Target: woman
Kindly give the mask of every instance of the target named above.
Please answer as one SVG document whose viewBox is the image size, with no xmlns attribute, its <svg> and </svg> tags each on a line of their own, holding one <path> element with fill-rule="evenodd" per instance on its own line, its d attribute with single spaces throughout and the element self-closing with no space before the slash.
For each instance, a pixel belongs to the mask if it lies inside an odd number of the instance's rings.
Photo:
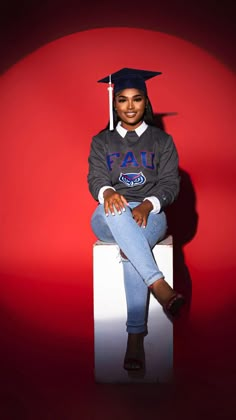
<svg viewBox="0 0 236 420">
<path fill-rule="evenodd" d="M 165 237 L 167 229 L 166 217 L 164 209 L 174 201 L 179 191 L 178 156 L 172 137 L 156 127 L 153 122 L 153 116 L 152 107 L 147 93 L 146 80 L 161 73 L 125 68 L 99 81 L 109 84 L 109 89 L 114 83 L 114 96 L 109 92 L 110 102 L 110 130 L 106 128 L 93 137 L 89 157 L 89 168 L 88 179 L 89 189 L 94 199 L 99 203 L 93 214 L 91 222 L 92 229 L 99 240 L 106 242 L 114 242 L 118 244 L 123 265 L 127 308 L 127 327 L 128 337 L 124 365 L 125 370 L 138 370 L 143 369 L 144 361 L 143 339 L 147 331 L 146 318 L 146 311 L 148 288 L 152 292 L 158 301 L 163 307 L 167 315 L 171 317 L 178 315 L 185 299 L 170 287 L 156 263 L 152 253 L 152 248 Z"/>
</svg>

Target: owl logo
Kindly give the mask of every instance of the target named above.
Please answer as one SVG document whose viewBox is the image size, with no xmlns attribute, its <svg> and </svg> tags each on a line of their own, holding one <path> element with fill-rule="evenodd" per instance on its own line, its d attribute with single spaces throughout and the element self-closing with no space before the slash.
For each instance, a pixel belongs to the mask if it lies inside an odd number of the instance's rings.
<svg viewBox="0 0 236 420">
<path fill-rule="evenodd" d="M 120 173 L 119 180 L 127 186 L 130 187 L 135 187 L 135 186 L 144 184 L 146 181 L 146 179 L 142 172 L 138 172 L 140 173 L 129 173 L 123 174 L 125 173 Z"/>
</svg>

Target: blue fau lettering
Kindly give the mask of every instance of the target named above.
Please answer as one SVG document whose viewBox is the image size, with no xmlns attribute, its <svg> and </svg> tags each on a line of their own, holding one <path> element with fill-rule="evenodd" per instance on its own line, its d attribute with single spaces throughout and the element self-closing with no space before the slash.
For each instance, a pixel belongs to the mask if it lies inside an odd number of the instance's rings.
<svg viewBox="0 0 236 420">
<path fill-rule="evenodd" d="M 154 161 L 155 154 L 152 152 L 145 151 L 141 151 L 140 153 L 141 163 L 144 168 L 150 169 L 155 170 Z M 132 151 L 128 151 L 124 156 L 124 158 L 122 155 L 122 160 L 120 164 L 119 163 L 119 167 L 124 168 L 129 166 L 130 167 L 136 167 L 140 166 L 137 159 Z M 121 158 L 121 154 L 119 152 L 115 152 L 115 153 L 108 154 L 106 158 L 109 171 L 112 171 L 112 167 L 115 162 L 117 158 Z"/>
<path fill-rule="evenodd" d="M 153 171 L 154 167 L 154 160 L 155 154 L 150 152 L 142 151 L 141 153 L 140 151 L 142 164 L 145 168 L 152 169 Z M 151 165 L 148 165 L 147 161 L 147 157 L 149 153 L 150 159 L 150 161 Z"/>
<path fill-rule="evenodd" d="M 106 158 L 107 162 L 107 164 L 110 172 L 112 169 L 112 164 L 114 163 L 114 159 L 113 161 L 112 157 L 116 157 L 114 156 L 119 157 L 120 155 L 120 153 L 113 153 L 109 155 L 108 154 Z"/>
<path fill-rule="evenodd" d="M 134 152 L 128 151 L 130 152 L 127 152 L 123 160 L 121 165 L 119 166 L 123 168 L 123 167 L 127 167 L 129 165 L 132 167 L 138 167 L 139 165 L 133 153 Z"/>
</svg>

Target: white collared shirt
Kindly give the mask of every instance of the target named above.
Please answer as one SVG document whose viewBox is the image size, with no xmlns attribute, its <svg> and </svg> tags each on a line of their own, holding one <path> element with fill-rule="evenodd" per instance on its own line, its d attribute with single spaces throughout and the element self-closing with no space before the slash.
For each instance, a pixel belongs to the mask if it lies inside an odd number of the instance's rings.
<svg viewBox="0 0 236 420">
<path fill-rule="evenodd" d="M 139 137 L 145 132 L 148 127 L 144 120 L 141 125 L 140 125 L 134 130 Z M 121 121 L 119 121 L 116 127 L 116 131 L 124 138 L 128 130 L 123 127 L 122 128 Z"/>
</svg>

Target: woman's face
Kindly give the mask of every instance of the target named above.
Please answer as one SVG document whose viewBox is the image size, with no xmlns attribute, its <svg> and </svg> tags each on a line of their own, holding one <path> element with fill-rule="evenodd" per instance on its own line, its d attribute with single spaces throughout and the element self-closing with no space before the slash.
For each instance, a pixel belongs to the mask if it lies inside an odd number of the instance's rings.
<svg viewBox="0 0 236 420">
<path fill-rule="evenodd" d="M 129 88 L 130 89 L 125 89 L 119 92 L 116 95 L 114 99 L 114 107 L 121 121 L 121 125 L 128 130 L 134 130 L 142 123 L 146 105 L 147 103 L 147 99 L 143 92 L 137 89 Z"/>
</svg>

